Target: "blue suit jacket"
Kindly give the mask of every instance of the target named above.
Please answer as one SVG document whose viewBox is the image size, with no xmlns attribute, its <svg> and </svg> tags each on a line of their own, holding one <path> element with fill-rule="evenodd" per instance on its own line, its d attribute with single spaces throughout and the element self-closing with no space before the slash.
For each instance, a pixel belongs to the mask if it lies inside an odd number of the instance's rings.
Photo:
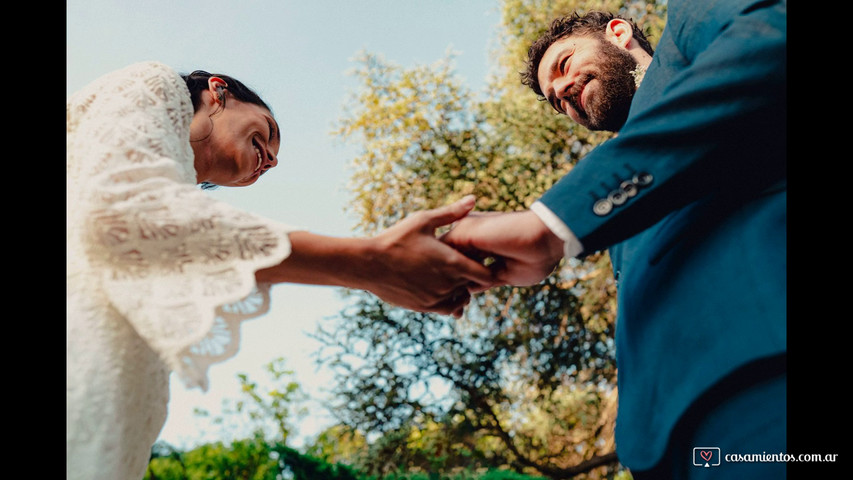
<svg viewBox="0 0 853 480">
<path fill-rule="evenodd" d="M 748 378 L 759 378 L 768 358 L 785 362 L 786 334 L 786 1 L 773 0 L 670 0 L 666 26 L 626 122 L 617 137 L 597 147 L 540 199 L 570 227 L 589 253 L 609 248 L 618 287 L 617 354 L 620 403 L 616 425 L 617 451 L 622 464 L 639 471 L 653 466 L 662 456 L 674 426 L 710 396 L 728 395 L 739 389 L 752 365 L 762 366 Z"/>
</svg>

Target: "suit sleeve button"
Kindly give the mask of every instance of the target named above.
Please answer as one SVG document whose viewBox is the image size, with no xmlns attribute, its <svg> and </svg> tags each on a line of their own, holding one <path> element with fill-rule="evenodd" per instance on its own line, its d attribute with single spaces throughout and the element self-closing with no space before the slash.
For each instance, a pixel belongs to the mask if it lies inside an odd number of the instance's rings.
<svg viewBox="0 0 853 480">
<path fill-rule="evenodd" d="M 607 215 L 612 211 L 613 207 L 611 200 L 604 198 L 596 201 L 593 207 L 593 211 L 596 215 L 601 216 Z"/>
<path fill-rule="evenodd" d="M 608 196 L 608 200 L 612 203 L 613 206 L 619 206 L 625 203 L 628 197 L 621 189 L 617 189 L 612 191 Z"/>
<path fill-rule="evenodd" d="M 639 187 L 643 187 L 648 185 L 652 183 L 653 177 L 651 174 L 644 172 L 634 175 L 633 179 L 633 183 Z"/>
<path fill-rule="evenodd" d="M 620 184 L 620 188 L 628 198 L 635 196 L 638 192 L 637 185 L 630 181 L 625 181 Z"/>
</svg>

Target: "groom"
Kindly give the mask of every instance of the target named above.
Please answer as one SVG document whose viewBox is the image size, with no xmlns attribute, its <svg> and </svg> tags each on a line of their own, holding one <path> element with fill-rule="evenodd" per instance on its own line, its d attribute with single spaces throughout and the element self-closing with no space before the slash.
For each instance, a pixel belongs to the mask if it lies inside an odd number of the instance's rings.
<svg viewBox="0 0 853 480">
<path fill-rule="evenodd" d="M 564 115 L 589 128 L 620 132 L 591 152 L 529 210 L 502 214 L 473 214 L 460 221 L 443 239 L 460 250 L 481 252 L 500 258 L 499 279 L 505 284 L 528 285 L 542 281 L 563 258 L 579 257 L 608 248 L 618 287 L 617 349 L 619 400 L 616 439 L 618 457 L 636 478 L 688 478 L 714 474 L 727 478 L 785 478 L 784 463 L 732 463 L 709 469 L 694 466 L 693 447 L 713 447 L 729 453 L 785 452 L 786 443 L 786 1 L 741 0 L 669 0 L 667 25 L 654 53 L 634 23 L 601 12 L 555 20 L 548 33 L 531 46 L 524 83 Z"/>
</svg>

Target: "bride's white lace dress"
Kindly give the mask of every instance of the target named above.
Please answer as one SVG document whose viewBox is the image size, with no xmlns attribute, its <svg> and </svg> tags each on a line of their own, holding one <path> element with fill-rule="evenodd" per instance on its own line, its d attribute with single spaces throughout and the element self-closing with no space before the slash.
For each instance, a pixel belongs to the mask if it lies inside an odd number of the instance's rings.
<svg viewBox="0 0 853 480">
<path fill-rule="evenodd" d="M 67 479 L 137 480 L 144 475 L 152 446 L 166 419 L 170 371 L 177 373 L 187 386 L 207 389 L 207 366 L 232 356 L 238 348 L 240 321 L 267 312 L 269 286 L 256 285 L 254 271 L 279 263 L 291 253 L 287 233 L 294 229 L 215 200 L 197 187 L 189 134 L 193 110 L 186 84 L 177 73 L 160 63 L 140 63 L 102 77 L 69 98 L 67 102 Z"/>
</svg>

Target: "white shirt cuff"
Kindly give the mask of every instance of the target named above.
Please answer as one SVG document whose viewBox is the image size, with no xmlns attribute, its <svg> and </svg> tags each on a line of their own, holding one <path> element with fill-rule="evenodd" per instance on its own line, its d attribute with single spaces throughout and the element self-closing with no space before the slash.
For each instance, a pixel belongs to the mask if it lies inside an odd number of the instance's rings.
<svg viewBox="0 0 853 480">
<path fill-rule="evenodd" d="M 529 207 L 557 237 L 564 241 L 563 253 L 565 258 L 573 258 L 580 254 L 583 250 L 582 244 L 563 221 L 547 207 L 542 203 L 537 201 Z"/>
</svg>

